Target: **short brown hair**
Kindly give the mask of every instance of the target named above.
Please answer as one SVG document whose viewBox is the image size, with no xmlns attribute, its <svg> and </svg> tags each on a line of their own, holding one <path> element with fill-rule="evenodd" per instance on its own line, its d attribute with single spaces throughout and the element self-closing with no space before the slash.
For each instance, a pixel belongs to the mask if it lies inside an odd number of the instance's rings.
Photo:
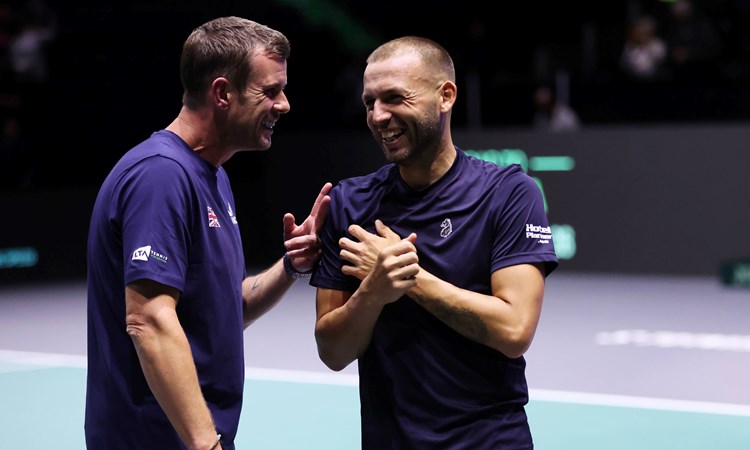
<svg viewBox="0 0 750 450">
<path fill-rule="evenodd" d="M 198 101 L 205 90 L 214 79 L 223 76 L 236 86 L 244 87 L 252 70 L 248 57 L 259 50 L 286 60 L 290 53 L 290 44 L 284 34 L 269 27 L 244 18 L 230 16 L 215 19 L 205 23 L 192 31 L 183 46 L 180 64 L 180 75 L 184 90 L 183 103 L 187 104 Z"/>
</svg>

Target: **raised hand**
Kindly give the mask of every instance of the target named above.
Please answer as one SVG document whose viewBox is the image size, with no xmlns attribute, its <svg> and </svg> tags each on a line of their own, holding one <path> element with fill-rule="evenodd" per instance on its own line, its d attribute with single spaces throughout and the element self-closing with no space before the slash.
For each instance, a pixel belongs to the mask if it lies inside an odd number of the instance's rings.
<svg viewBox="0 0 750 450">
<path fill-rule="evenodd" d="M 321 248 L 318 233 L 325 220 L 330 202 L 328 194 L 332 187 L 332 183 L 325 183 L 321 189 L 313 205 L 309 215 L 300 225 L 296 225 L 294 214 L 286 213 L 283 218 L 284 246 L 294 268 L 299 272 L 306 272 L 312 269 L 320 256 Z"/>
</svg>

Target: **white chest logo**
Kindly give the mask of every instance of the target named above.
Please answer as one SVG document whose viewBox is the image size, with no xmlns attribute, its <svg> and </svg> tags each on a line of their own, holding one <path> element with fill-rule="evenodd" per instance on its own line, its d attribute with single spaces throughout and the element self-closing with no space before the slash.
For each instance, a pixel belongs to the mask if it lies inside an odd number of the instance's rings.
<svg viewBox="0 0 750 450">
<path fill-rule="evenodd" d="M 231 205 L 232 204 L 227 203 L 227 205 L 228 213 L 231 218 L 233 224 L 238 224 L 237 218 L 236 217 L 233 212 Z"/>
<path fill-rule="evenodd" d="M 450 219 L 446 218 L 441 224 L 441 228 L 440 235 L 441 237 L 445 238 L 451 234 L 452 232 L 452 224 Z"/>
</svg>

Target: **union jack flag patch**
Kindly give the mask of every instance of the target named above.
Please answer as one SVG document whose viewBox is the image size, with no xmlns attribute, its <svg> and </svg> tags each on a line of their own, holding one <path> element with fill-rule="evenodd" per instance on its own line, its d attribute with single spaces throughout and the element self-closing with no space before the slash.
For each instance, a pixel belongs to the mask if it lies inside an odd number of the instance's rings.
<svg viewBox="0 0 750 450">
<path fill-rule="evenodd" d="M 209 227 L 221 227 L 217 216 L 214 212 L 212 208 L 208 205 L 208 221 Z"/>
</svg>

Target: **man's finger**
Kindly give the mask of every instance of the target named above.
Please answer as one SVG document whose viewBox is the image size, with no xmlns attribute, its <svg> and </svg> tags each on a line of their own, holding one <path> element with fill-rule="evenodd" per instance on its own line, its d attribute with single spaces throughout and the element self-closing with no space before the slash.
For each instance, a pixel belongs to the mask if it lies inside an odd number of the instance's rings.
<svg viewBox="0 0 750 450">
<path fill-rule="evenodd" d="M 316 217 L 321 212 L 321 208 L 327 203 L 326 199 L 328 198 L 327 196 L 333 186 L 330 182 L 326 182 L 321 189 L 312 207 L 310 215 Z"/>
<path fill-rule="evenodd" d="M 294 215 L 290 213 L 286 213 L 283 217 L 283 226 L 284 236 L 286 239 L 286 235 L 290 233 L 294 230 L 295 226 L 295 219 Z"/>
<path fill-rule="evenodd" d="M 393 238 L 400 239 L 400 236 L 394 232 L 380 220 L 376 219 L 375 223 L 376 229 L 379 235 L 386 238 Z"/>
<path fill-rule="evenodd" d="M 349 227 L 348 231 L 356 238 L 360 241 L 364 240 L 368 235 L 373 235 L 367 231 L 359 225 L 354 224 Z"/>
<path fill-rule="evenodd" d="M 328 212 L 330 203 L 330 197 L 327 196 L 322 199 L 320 204 L 316 213 L 313 217 L 314 222 L 313 225 L 316 232 L 319 232 L 322 227 Z"/>
</svg>

